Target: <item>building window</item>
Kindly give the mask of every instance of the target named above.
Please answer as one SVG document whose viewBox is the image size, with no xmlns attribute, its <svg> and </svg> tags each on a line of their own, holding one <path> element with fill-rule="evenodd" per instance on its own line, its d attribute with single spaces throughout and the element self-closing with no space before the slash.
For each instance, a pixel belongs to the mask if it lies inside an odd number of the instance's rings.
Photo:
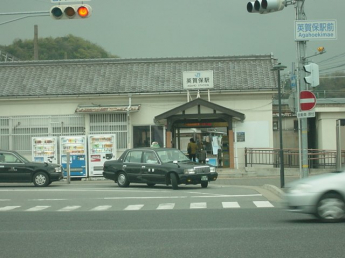
<svg viewBox="0 0 345 258">
<path fill-rule="evenodd" d="M 90 114 L 90 134 L 116 134 L 117 142 L 117 149 L 127 149 L 127 136 L 128 132 L 127 131 L 127 113 L 121 113 L 119 114 Z"/>
<path fill-rule="evenodd" d="M 65 116 L 31 116 L 0 117 L 0 130 L 1 134 L 0 139 L 0 145 L 1 149 L 13 149 L 24 155 L 31 154 L 32 144 L 31 139 L 34 137 L 59 136 L 64 135 L 79 135 L 85 133 L 84 115 L 67 115 Z"/>
<path fill-rule="evenodd" d="M 160 147 L 164 147 L 163 128 L 162 126 L 152 126 L 148 125 L 150 126 L 134 126 L 133 129 L 133 146 L 134 148 L 141 147 L 150 147 L 153 141 L 154 142 L 158 142 L 158 143 Z"/>
<path fill-rule="evenodd" d="M 278 122 L 279 121 L 273 121 L 273 130 L 276 131 L 279 129 Z"/>
</svg>

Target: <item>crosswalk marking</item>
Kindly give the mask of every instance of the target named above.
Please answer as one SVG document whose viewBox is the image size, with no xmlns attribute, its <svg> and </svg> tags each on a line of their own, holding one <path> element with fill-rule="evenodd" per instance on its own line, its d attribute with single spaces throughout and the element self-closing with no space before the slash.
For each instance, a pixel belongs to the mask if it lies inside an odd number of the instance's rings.
<svg viewBox="0 0 345 258">
<path fill-rule="evenodd" d="M 254 204 L 259 208 L 275 207 L 268 201 L 253 201 Z"/>
<path fill-rule="evenodd" d="M 173 209 L 175 205 L 175 203 L 161 203 L 163 204 L 159 204 L 159 206 L 157 207 L 157 211 L 158 210 Z"/>
<path fill-rule="evenodd" d="M 194 209 L 207 208 L 207 203 L 205 202 L 201 202 L 197 203 L 191 203 L 190 206 L 191 209 Z"/>
<path fill-rule="evenodd" d="M 46 209 L 52 206 L 36 206 L 31 208 L 30 208 L 25 211 L 38 211 Z"/>
<path fill-rule="evenodd" d="M 225 208 L 240 208 L 240 206 L 238 202 L 222 202 L 222 207 Z"/>
<path fill-rule="evenodd" d="M 63 208 L 58 210 L 59 211 L 70 211 L 75 210 L 81 207 L 82 206 L 67 206 Z"/>
<path fill-rule="evenodd" d="M 101 206 L 98 206 L 90 210 L 93 211 L 102 211 L 110 209 L 112 206 L 110 205 L 105 205 Z"/>
<path fill-rule="evenodd" d="M 233 201 L 231 202 L 221 202 L 221 206 L 217 206 L 225 209 L 238 208 L 254 208 L 252 207 L 261 208 L 270 208 L 275 206 L 271 202 L 267 201 L 258 201 L 244 202 L 240 205 L 241 202 Z M 178 204 L 174 203 L 161 203 L 154 209 L 159 210 L 170 210 L 175 209 Z M 146 205 L 142 204 L 132 204 L 134 205 L 129 205 L 125 207 L 116 207 L 115 210 L 140 210 Z M 193 202 L 189 204 L 189 209 L 207 209 L 207 202 Z M 26 211 L 32 211 L 30 212 L 38 211 L 47 210 L 53 206 L 33 206 L 33 207 L 24 209 Z M 101 205 L 87 210 L 91 211 L 105 211 L 110 209 L 114 206 L 110 205 Z M 56 210 L 59 211 L 63 211 L 67 212 L 77 210 L 83 206 L 66 206 Z M 0 208 L 0 212 L 3 211 L 19 210 L 19 208 L 23 206 L 5 206 Z M 151 209 L 153 208 L 148 208 Z"/>
<path fill-rule="evenodd" d="M 139 210 L 145 205 L 141 204 L 137 204 L 139 205 L 129 205 L 124 209 L 127 210 Z"/>
<path fill-rule="evenodd" d="M 6 207 L 2 207 L 1 206 L 0 211 L 6 211 L 15 209 L 20 207 L 22 206 L 4 206 Z"/>
</svg>

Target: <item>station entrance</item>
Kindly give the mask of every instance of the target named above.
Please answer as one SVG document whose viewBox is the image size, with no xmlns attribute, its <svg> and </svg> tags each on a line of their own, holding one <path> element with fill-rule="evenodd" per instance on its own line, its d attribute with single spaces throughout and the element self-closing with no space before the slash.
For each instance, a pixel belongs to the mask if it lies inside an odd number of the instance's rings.
<svg viewBox="0 0 345 258">
<path fill-rule="evenodd" d="M 166 112 L 155 117 L 155 123 L 166 127 L 166 147 L 172 147 L 177 148 L 186 153 L 187 153 L 187 144 L 192 137 L 200 147 L 199 150 L 200 153 L 206 153 L 207 157 L 212 164 L 221 167 L 234 168 L 234 148 L 233 121 L 244 121 L 245 115 L 241 113 L 200 98 L 198 98 Z"/>
</svg>

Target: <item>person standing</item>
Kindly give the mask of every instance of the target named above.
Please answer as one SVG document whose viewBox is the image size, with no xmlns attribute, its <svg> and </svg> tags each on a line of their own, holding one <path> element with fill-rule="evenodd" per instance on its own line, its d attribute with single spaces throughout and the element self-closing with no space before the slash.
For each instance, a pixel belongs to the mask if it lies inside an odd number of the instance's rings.
<svg viewBox="0 0 345 258">
<path fill-rule="evenodd" d="M 196 162 L 196 155 L 197 149 L 197 145 L 192 137 L 191 139 L 190 137 L 190 141 L 187 146 L 187 150 L 189 157 L 189 159 L 195 162 Z"/>
</svg>

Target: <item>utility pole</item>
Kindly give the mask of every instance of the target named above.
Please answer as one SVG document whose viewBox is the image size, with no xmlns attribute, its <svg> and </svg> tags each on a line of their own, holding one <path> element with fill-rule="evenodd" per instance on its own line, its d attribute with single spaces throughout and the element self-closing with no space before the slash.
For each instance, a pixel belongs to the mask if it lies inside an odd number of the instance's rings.
<svg viewBox="0 0 345 258">
<path fill-rule="evenodd" d="M 34 27 L 34 60 L 38 60 L 38 27 L 36 24 Z"/>
</svg>

